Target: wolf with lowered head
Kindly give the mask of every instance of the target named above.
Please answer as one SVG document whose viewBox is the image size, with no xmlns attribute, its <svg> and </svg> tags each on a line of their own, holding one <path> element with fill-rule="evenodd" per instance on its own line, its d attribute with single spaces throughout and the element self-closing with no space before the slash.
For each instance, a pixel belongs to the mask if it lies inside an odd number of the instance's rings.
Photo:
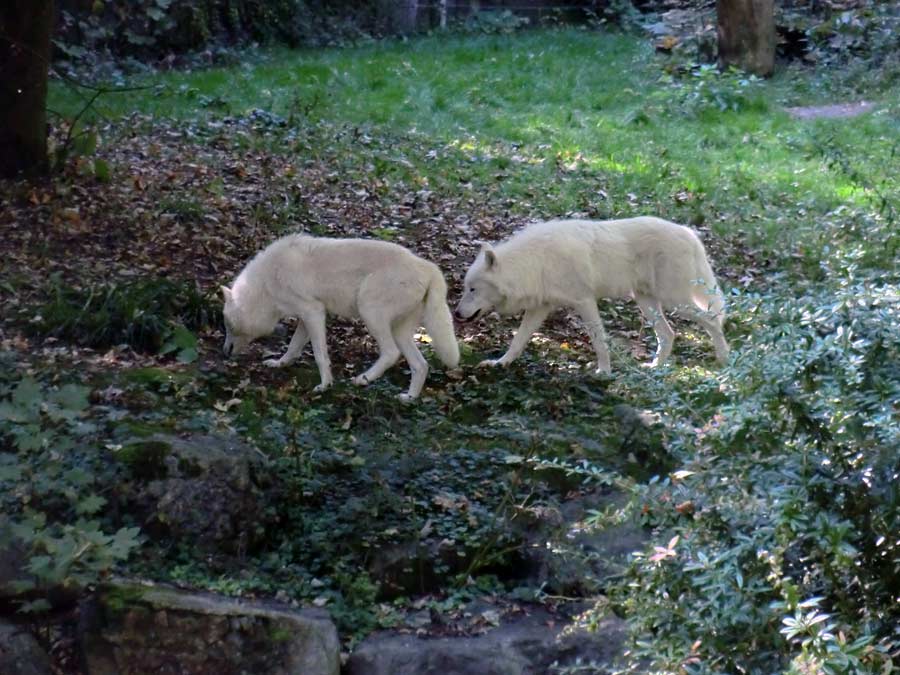
<svg viewBox="0 0 900 675">
<path fill-rule="evenodd" d="M 353 379 L 354 384 L 365 385 L 377 379 L 403 355 L 411 371 L 409 390 L 400 396 L 402 400 L 413 400 L 421 394 L 429 366 L 414 342 L 414 334 L 423 321 L 435 351 L 445 365 L 454 369 L 459 363 L 459 349 L 454 332 L 452 317 L 446 301 L 446 283 L 438 267 L 396 244 L 372 240 L 319 238 L 301 235 L 289 235 L 273 242 L 249 262 L 230 287 L 222 287 L 226 333 L 224 352 L 227 357 L 243 352 L 252 340 L 270 334 L 281 319 L 290 316 L 298 317 L 297 327 L 284 356 L 264 361 L 267 366 L 284 367 L 297 359 L 310 341 L 321 381 L 314 389 L 321 392 L 334 382 L 326 342 L 326 314 L 348 318 L 360 318 L 379 346 L 380 356 L 370 368 Z"/>
<path fill-rule="evenodd" d="M 600 298 L 631 298 L 638 304 L 646 320 L 654 327 L 658 344 L 651 366 L 663 363 L 670 355 L 675 334 L 663 312 L 670 309 L 698 323 L 711 336 L 719 363 L 725 361 L 730 350 L 723 333 L 725 311 L 723 298 L 700 239 L 691 229 L 652 216 L 607 221 L 557 220 L 530 225 L 496 246 L 485 244 L 465 276 L 463 293 L 455 314 L 463 322 L 493 309 L 504 315 L 524 312 L 521 323 L 506 353 L 500 359 L 484 361 L 481 365 L 506 366 L 518 357 L 550 312 L 561 307 L 573 308 L 581 318 L 595 350 L 598 374 L 611 372 L 606 337 L 596 301 Z"/>
</svg>

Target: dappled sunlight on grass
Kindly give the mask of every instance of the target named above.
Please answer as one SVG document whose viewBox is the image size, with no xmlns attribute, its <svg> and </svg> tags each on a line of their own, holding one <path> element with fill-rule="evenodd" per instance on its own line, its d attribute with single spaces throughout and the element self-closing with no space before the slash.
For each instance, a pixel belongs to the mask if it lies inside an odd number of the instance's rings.
<svg viewBox="0 0 900 675">
<path fill-rule="evenodd" d="M 741 91 L 732 76 L 661 76 L 665 58 L 654 55 L 641 38 L 579 30 L 539 30 L 512 36 L 456 36 L 371 44 L 349 49 L 251 51 L 235 67 L 138 77 L 152 88 L 126 97 L 104 96 L 100 110 L 109 117 L 135 110 L 198 122 L 263 109 L 297 128 L 296 136 L 317 154 L 340 154 L 346 171 L 415 173 L 420 184 L 447 189 L 479 186 L 504 195 L 514 212 L 523 195 L 530 195 L 521 210 L 549 217 L 577 211 L 604 217 L 653 212 L 680 222 L 709 223 L 720 233 L 735 229 L 790 247 L 808 231 L 816 231 L 826 214 L 845 203 L 861 206 L 874 197 L 872 190 L 841 174 L 832 156 L 853 151 L 853 163 L 866 175 L 888 161 L 891 150 L 900 140 L 889 116 L 872 114 L 856 119 L 808 122 L 794 120 L 779 110 L 780 101 L 799 102 L 795 84 L 812 73 L 791 69 Z M 72 112 L 80 106 L 62 86 L 53 85 L 51 107 Z M 432 151 L 443 147 L 459 154 L 442 157 Z M 721 100 L 735 108 L 722 110 Z M 816 88 L 807 86 L 811 100 Z"/>
</svg>

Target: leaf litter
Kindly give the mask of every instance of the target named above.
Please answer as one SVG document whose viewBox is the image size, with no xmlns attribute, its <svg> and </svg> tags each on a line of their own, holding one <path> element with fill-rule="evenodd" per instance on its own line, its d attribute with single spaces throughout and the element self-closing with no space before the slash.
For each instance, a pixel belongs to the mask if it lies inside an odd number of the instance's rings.
<svg viewBox="0 0 900 675">
<path fill-rule="evenodd" d="M 106 124 L 97 156 L 106 168 L 102 179 L 91 172 L 92 160 L 81 156 L 67 163 L 63 171 L 39 183 L 0 183 L 0 197 L 6 204 L 0 215 L 5 276 L 14 282 L 13 293 L 4 294 L 0 337 L 24 347 L 30 341 L 13 327 L 33 319 L 33 307 L 46 295 L 48 279 L 78 289 L 101 283 L 116 284 L 143 278 L 162 278 L 189 282 L 211 294 L 234 276 L 251 256 L 280 234 L 302 232 L 335 237 L 374 237 L 394 241 L 439 264 L 448 279 L 451 303 L 460 290 L 462 278 L 482 241 L 503 238 L 532 219 L 576 214 L 543 214 L 531 203 L 502 198 L 490 188 L 434 190 L 407 159 L 383 140 L 402 175 L 378 175 L 378 171 L 347 170 L 346 145 L 312 147 L 309 141 L 268 113 L 256 112 L 246 117 L 185 124 L 161 121 L 135 113 L 122 122 Z M 347 322 L 334 321 L 329 336 L 331 348 L 345 360 L 360 361 L 375 347 L 370 338 Z M 462 340 L 496 350 L 502 348 L 515 321 L 477 322 L 461 331 Z M 716 240 L 700 227 L 715 260 L 743 258 L 752 270 L 752 258 L 736 239 Z M 543 333 L 585 344 L 574 318 L 565 314 L 551 318 Z M 627 326 L 618 325 L 619 302 L 611 318 L 612 332 L 631 340 L 640 335 L 632 312 Z M 319 135 L 359 135 L 358 130 L 328 127 Z M 367 136 L 351 146 L 370 153 L 377 143 Z M 432 147 L 420 147 L 420 155 L 428 161 L 442 153 Z M 747 272 L 719 270 L 721 277 L 746 276 Z M 404 140 L 426 145 L 424 136 Z M 50 341 L 42 346 L 60 350 Z M 636 354 L 647 351 L 636 343 Z M 218 341 L 218 334 L 201 337 Z M 30 343 L 28 352 L 41 347 Z"/>
</svg>

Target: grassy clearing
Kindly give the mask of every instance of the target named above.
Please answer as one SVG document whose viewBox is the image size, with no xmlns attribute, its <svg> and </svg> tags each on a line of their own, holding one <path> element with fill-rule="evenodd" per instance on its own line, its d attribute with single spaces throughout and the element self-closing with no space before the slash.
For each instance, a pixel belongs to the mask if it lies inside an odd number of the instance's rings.
<svg viewBox="0 0 900 675">
<path fill-rule="evenodd" d="M 101 111 L 111 117 L 134 111 L 195 122 L 264 110 L 303 130 L 286 146 L 300 158 L 340 156 L 341 168 L 361 177 L 370 174 L 447 192 L 476 191 L 523 214 L 549 216 L 578 211 L 601 217 L 651 211 L 683 222 L 710 223 L 717 231 L 759 233 L 770 244 L 789 245 L 808 238 L 833 208 L 865 204 L 872 186 L 861 186 L 843 173 L 826 167 L 834 154 L 846 155 L 861 176 L 879 175 L 891 161 L 897 145 L 897 91 L 870 89 L 864 95 L 880 104 L 877 113 L 850 120 L 804 122 L 792 120 L 782 107 L 861 97 L 844 84 L 841 73 L 823 74 L 791 67 L 763 84 L 707 72 L 672 77 L 665 74 L 666 58 L 654 56 L 647 44 L 630 36 L 567 30 L 504 36 L 415 40 L 340 50 L 255 52 L 238 67 L 161 75 L 149 81 L 147 91 L 105 98 Z M 78 106 L 65 89 L 56 86 L 51 107 L 70 112 Z"/>
</svg>

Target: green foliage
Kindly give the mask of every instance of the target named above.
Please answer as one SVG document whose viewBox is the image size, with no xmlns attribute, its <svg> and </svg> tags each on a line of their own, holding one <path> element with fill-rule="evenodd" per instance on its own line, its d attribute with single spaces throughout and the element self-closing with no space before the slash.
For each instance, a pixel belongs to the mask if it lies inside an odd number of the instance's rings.
<svg viewBox="0 0 900 675">
<path fill-rule="evenodd" d="M 632 0 L 609 0 L 603 3 L 598 13 L 588 12 L 589 20 L 591 24 L 602 26 L 608 24 L 629 31 L 636 31 L 641 27 L 644 21 L 643 16 Z"/>
<path fill-rule="evenodd" d="M 207 62 L 215 53 L 217 60 L 227 60 L 227 54 L 222 52 L 221 45 L 238 41 L 279 42 L 290 45 L 335 45 L 362 38 L 390 23 L 390 6 L 382 7 L 377 3 L 354 0 L 269 0 L 265 2 L 254 0 L 208 0 L 186 3 L 169 0 L 97 0 L 88 6 L 71 0 L 62 0 L 60 25 L 54 42 L 59 58 L 67 65 L 95 65 L 107 52 L 132 59 L 126 64 L 137 70 L 145 67 L 132 57 L 150 54 L 162 56 L 176 52 L 207 50 L 205 57 Z"/>
<path fill-rule="evenodd" d="M 27 377 L 13 385 L 0 387 L 0 500 L 4 514 L 0 520 L 0 538 L 5 546 L 22 548 L 28 561 L 25 575 L 15 580 L 17 590 L 38 598 L 22 606 L 23 611 L 41 611 L 49 608 L 49 604 L 40 594 L 50 588 L 80 589 L 98 580 L 116 564 L 126 559 L 139 543 L 138 528 L 122 528 L 113 533 L 106 532 L 99 517 L 107 501 L 95 465 L 101 461 L 91 441 L 94 425 L 87 419 L 88 389 L 72 384 L 50 389 Z"/>
<path fill-rule="evenodd" d="M 116 459 L 129 468 L 133 475 L 145 481 L 162 478 L 167 475 L 165 460 L 171 452 L 171 445 L 163 441 L 149 440 L 141 440 L 124 444 L 117 454 Z"/>
<path fill-rule="evenodd" d="M 651 483 L 639 490 L 638 506 L 646 522 L 671 541 L 637 557 L 627 578 L 613 590 L 638 637 L 636 657 L 649 659 L 662 668 L 684 667 L 690 673 L 736 672 L 767 673 L 786 667 L 793 654 L 796 672 L 817 663 L 824 672 L 868 673 L 877 671 L 889 661 L 890 641 L 900 616 L 895 601 L 900 588 L 900 545 L 895 536 L 900 524 L 897 453 L 900 431 L 895 405 L 900 398 L 900 306 L 896 301 L 900 278 L 894 270 L 860 268 L 865 248 L 880 245 L 876 237 L 828 252 L 829 282 L 789 296 L 746 297 L 734 301 L 735 314 L 756 327 L 752 336 L 724 370 L 702 385 L 722 391 L 728 399 L 716 408 L 699 410 L 685 403 L 686 392 L 675 390 L 660 403 L 677 422 L 672 428 L 684 459 L 683 468 L 664 481 Z M 715 419 L 698 434 L 699 418 Z"/>
<path fill-rule="evenodd" d="M 761 112 L 766 111 L 766 104 L 761 91 L 761 79 L 753 75 L 748 75 L 734 68 L 722 72 L 714 65 L 701 65 L 691 71 L 689 79 L 677 87 L 680 106 L 688 113 L 696 115 L 709 112 L 718 113 L 729 111 L 737 112 L 750 110 Z"/>
<path fill-rule="evenodd" d="M 81 289 L 55 281 L 51 290 L 53 297 L 40 308 L 38 317 L 28 328 L 35 335 L 56 337 L 76 344 L 93 347 L 105 347 L 126 343 L 136 349 L 176 355 L 179 361 L 190 362 L 197 358 L 197 341 L 192 331 L 219 324 L 221 309 L 218 302 L 201 293 L 192 285 L 162 279 L 115 285 L 100 285 Z"/>
<path fill-rule="evenodd" d="M 852 58 L 863 58 L 876 63 L 892 56 L 900 47 L 900 8 L 893 2 L 868 1 L 841 11 L 830 11 L 822 13 L 797 11 L 801 8 L 788 8 L 783 11 L 783 21 L 790 29 L 803 31 L 806 35 L 809 47 L 808 58 L 825 63 L 845 62 Z"/>
<path fill-rule="evenodd" d="M 477 11 L 466 18 L 464 25 L 465 31 L 489 34 L 509 34 L 521 29 L 530 23 L 528 18 L 520 16 L 508 10 L 486 11 Z"/>
</svg>

